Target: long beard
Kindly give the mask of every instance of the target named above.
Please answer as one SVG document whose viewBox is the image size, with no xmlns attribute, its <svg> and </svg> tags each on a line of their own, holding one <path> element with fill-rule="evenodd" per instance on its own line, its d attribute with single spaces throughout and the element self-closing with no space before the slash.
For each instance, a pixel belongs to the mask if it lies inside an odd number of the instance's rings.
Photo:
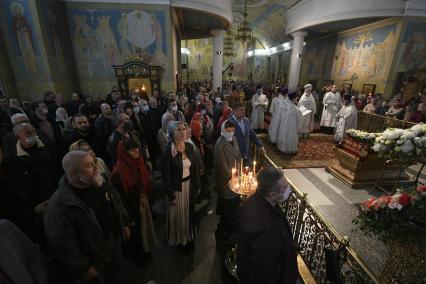
<svg viewBox="0 0 426 284">
<path fill-rule="evenodd" d="M 93 177 L 90 177 L 90 178 L 83 176 L 79 176 L 79 179 L 80 183 L 89 187 L 89 186 L 93 186 L 97 188 L 101 187 L 104 181 L 103 177 L 98 173 Z"/>
</svg>

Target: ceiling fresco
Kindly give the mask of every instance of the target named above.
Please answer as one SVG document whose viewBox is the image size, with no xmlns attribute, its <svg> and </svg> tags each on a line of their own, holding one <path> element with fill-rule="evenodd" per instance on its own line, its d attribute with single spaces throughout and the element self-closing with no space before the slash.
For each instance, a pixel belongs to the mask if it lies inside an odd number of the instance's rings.
<svg viewBox="0 0 426 284">
<path fill-rule="evenodd" d="M 247 0 L 247 6 L 248 20 L 250 23 L 253 30 L 253 36 L 259 40 L 265 48 L 286 41 L 285 28 L 285 13 L 288 0 Z M 232 9 L 234 18 L 232 26 L 233 31 L 236 31 L 239 22 L 243 21 L 244 4 L 244 0 L 234 0 Z"/>
</svg>

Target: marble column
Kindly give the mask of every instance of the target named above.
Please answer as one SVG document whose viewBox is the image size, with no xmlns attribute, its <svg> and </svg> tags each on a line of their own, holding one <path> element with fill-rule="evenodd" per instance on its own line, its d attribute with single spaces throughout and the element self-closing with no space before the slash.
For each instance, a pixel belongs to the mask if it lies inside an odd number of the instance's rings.
<svg viewBox="0 0 426 284">
<path fill-rule="evenodd" d="M 222 30 L 219 29 L 215 30 L 211 30 L 211 34 L 213 35 L 213 72 L 212 85 L 212 89 L 215 90 L 219 87 L 222 89 L 222 80 L 223 58 L 223 48 L 224 36 L 225 30 Z"/>
<path fill-rule="evenodd" d="M 290 61 L 288 83 L 288 88 L 291 92 L 291 90 L 295 90 L 299 82 L 300 72 L 302 59 L 303 49 L 304 38 L 307 34 L 307 32 L 305 31 L 297 31 L 293 33 L 292 32 L 293 39 L 292 52 Z"/>
</svg>

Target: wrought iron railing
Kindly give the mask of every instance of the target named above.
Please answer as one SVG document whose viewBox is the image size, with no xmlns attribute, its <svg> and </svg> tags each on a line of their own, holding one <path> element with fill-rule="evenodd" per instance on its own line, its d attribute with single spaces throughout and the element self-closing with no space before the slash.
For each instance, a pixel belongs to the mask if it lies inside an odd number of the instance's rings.
<svg viewBox="0 0 426 284">
<path fill-rule="evenodd" d="M 349 245 L 349 238 L 341 236 L 319 211 L 315 207 L 308 199 L 308 195 L 300 190 L 290 181 L 289 182 L 294 190 L 290 197 L 282 206 L 292 230 L 294 240 L 300 254 L 315 280 L 319 283 L 380 283 L 377 279 Z M 266 166 L 279 167 L 265 154 L 258 154 L 261 165 Z"/>
</svg>

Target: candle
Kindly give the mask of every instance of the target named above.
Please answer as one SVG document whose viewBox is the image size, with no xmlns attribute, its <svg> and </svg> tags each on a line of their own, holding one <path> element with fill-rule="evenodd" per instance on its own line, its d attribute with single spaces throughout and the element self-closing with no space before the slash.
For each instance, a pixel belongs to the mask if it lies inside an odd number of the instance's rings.
<svg viewBox="0 0 426 284">
<path fill-rule="evenodd" d="M 256 176 L 256 160 L 254 160 L 253 165 L 253 175 Z"/>
<path fill-rule="evenodd" d="M 234 178 L 236 173 L 236 169 L 234 168 L 232 168 L 232 178 L 231 176 L 232 180 Z"/>
</svg>

